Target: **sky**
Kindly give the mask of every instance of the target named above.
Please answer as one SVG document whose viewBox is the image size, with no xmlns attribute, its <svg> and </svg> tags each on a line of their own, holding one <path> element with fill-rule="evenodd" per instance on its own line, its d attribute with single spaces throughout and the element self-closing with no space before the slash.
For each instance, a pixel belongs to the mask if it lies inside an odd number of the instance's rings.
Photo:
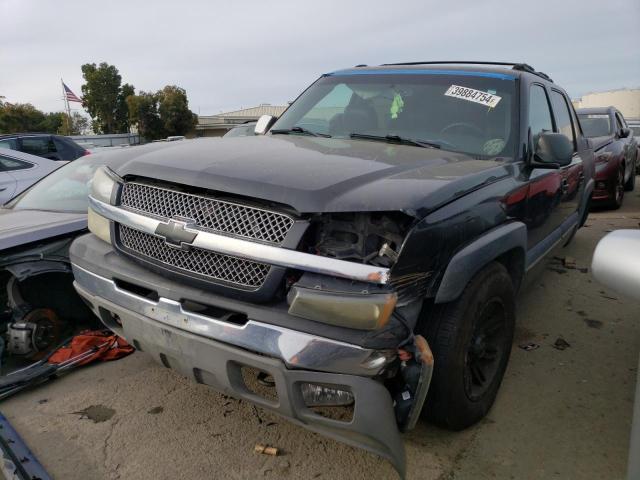
<svg viewBox="0 0 640 480">
<path fill-rule="evenodd" d="M 325 0 L 318 2 L 283 0 L 136 1 L 104 0 L 0 0 L 0 96 L 13 103 L 30 103 L 45 111 L 62 111 L 60 78 L 79 96 L 83 82 L 81 64 L 106 62 L 117 67 L 124 81 L 133 84 L 137 90 L 155 91 L 170 83 L 186 89 L 191 110 L 204 116 L 266 103 L 281 105 L 292 100 L 321 74 L 359 64 L 374 65 L 393 62 L 437 60 L 479 60 L 525 62 L 548 74 L 574 98 L 593 91 L 640 87 L 640 0 L 535 0 L 531 1 L 459 0 L 452 1 L 410 0 Z"/>
</svg>

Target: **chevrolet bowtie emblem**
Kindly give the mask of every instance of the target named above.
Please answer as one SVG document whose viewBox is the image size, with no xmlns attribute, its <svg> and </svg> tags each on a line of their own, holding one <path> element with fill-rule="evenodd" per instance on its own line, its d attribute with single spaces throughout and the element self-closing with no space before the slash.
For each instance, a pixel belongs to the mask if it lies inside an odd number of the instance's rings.
<svg viewBox="0 0 640 480">
<path fill-rule="evenodd" d="M 166 244 L 169 246 L 186 250 L 195 239 L 197 235 L 197 232 L 187 228 L 194 223 L 180 220 L 171 219 L 166 223 L 160 223 L 155 230 L 155 234 L 164 238 Z"/>
</svg>

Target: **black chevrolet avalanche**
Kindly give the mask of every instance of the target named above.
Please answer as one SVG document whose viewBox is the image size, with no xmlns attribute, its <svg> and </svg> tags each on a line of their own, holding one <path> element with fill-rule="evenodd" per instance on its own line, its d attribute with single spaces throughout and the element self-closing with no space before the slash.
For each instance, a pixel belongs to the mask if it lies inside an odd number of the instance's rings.
<svg viewBox="0 0 640 480">
<path fill-rule="evenodd" d="M 130 149 L 130 160 L 115 169 L 99 168 L 91 184 L 89 234 L 74 241 L 70 253 L 77 290 L 106 325 L 164 365 L 216 389 L 279 413 L 296 424 L 386 457 L 404 476 L 405 460 L 401 433 L 414 427 L 421 416 L 442 427 L 458 430 L 474 424 L 490 410 L 503 377 L 513 341 L 516 293 L 528 273 L 549 253 L 567 244 L 585 221 L 593 185 L 593 153 L 565 91 L 544 74 L 525 64 L 427 62 L 352 68 L 322 75 L 277 119 L 265 116 L 257 123 L 255 136 L 185 142 L 171 149 L 146 152 Z"/>
</svg>

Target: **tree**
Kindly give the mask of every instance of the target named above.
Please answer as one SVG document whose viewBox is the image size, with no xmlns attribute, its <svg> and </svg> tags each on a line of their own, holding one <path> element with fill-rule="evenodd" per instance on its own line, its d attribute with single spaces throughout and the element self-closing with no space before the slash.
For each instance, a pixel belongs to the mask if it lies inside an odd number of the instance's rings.
<svg viewBox="0 0 640 480">
<path fill-rule="evenodd" d="M 158 105 L 159 97 L 158 93 L 150 93 L 141 91 L 138 95 L 129 95 L 126 100 L 128 111 L 130 124 L 136 126 L 139 134 L 147 140 L 153 140 L 165 137 L 163 126 L 158 111 Z"/>
<path fill-rule="evenodd" d="M 126 133 L 128 129 L 128 118 L 126 104 L 126 97 L 134 93 L 134 87 L 128 84 L 121 87 L 121 76 L 115 66 L 103 62 L 98 66 L 94 63 L 82 65 L 81 69 L 86 83 L 82 85 L 81 89 L 83 93 L 83 106 L 91 116 L 93 129 L 99 133 Z"/>
<path fill-rule="evenodd" d="M 69 135 L 81 135 L 87 132 L 89 128 L 89 122 L 88 118 L 84 116 L 77 112 L 72 112 L 70 122 L 70 128 Z"/>
<path fill-rule="evenodd" d="M 120 132 L 128 132 L 130 124 L 129 123 L 129 118 L 127 102 L 127 98 L 135 94 L 135 90 L 133 85 L 127 84 L 123 84 L 118 95 L 116 110 L 116 119 L 117 127 Z"/>
<path fill-rule="evenodd" d="M 158 110 L 164 131 L 167 136 L 178 135 L 184 135 L 189 132 L 193 131 L 197 122 L 197 116 L 189 110 L 187 97 L 185 89 L 172 85 L 168 85 L 158 92 L 159 100 L 159 105 Z"/>
<path fill-rule="evenodd" d="M 43 131 L 45 127 L 45 114 L 29 103 L 23 104 L 18 103 L 14 104 L 6 102 L 1 105 L 0 112 L 0 132 L 6 133 L 29 132 Z"/>
<path fill-rule="evenodd" d="M 41 125 L 37 130 L 50 133 L 68 134 L 66 130 L 66 114 L 62 112 L 51 112 L 49 113 L 43 114 L 43 119 Z"/>
</svg>

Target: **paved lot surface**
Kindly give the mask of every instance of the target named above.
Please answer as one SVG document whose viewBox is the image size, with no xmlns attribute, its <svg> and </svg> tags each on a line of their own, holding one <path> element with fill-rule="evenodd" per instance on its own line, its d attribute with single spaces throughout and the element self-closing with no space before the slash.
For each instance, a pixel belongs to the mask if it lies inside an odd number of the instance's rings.
<svg viewBox="0 0 640 480">
<path fill-rule="evenodd" d="M 484 421 L 462 433 L 451 433 L 423 424 L 405 437 L 410 479 L 549 479 L 611 479 L 624 478 L 638 354 L 640 350 L 640 307 L 597 284 L 588 270 L 595 244 L 609 229 L 638 228 L 640 220 L 640 194 L 629 193 L 622 211 L 593 213 L 572 244 L 556 255 L 576 258 L 577 269 L 566 269 L 558 259 L 547 263 L 521 294 L 515 343 L 511 361 L 495 406 Z M 0 404 L 2 410 L 56 479 L 150 479 L 187 478 L 235 479 L 263 478 L 346 479 L 396 478 L 392 467 L 377 457 L 308 432 L 252 406 L 218 394 L 201 385 L 196 385 L 157 365 L 143 354 L 137 353 L 121 361 L 87 368 Z M 257 442 L 278 446 L 285 453 L 273 458 L 252 453 Z M 561 337 L 571 346 L 561 351 L 552 345 Z M 530 341 L 540 346 L 528 352 L 517 346 Z"/>
</svg>

